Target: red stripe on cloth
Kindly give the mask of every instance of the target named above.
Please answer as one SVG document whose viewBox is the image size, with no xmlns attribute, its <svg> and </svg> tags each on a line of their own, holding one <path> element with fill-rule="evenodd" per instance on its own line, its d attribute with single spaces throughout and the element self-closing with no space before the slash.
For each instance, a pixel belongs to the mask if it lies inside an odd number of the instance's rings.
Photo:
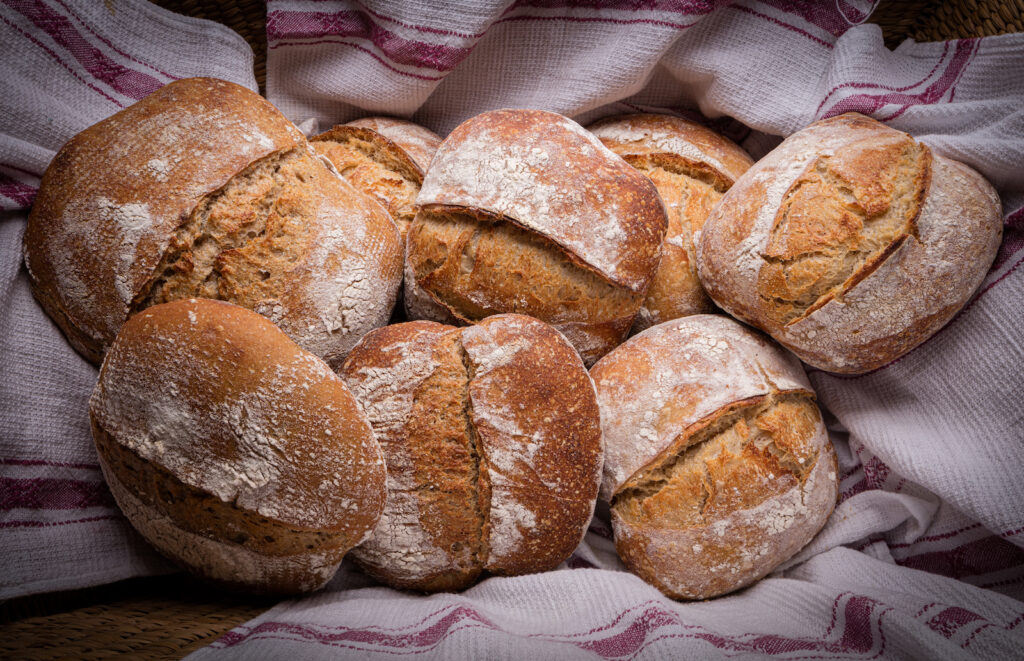
<svg viewBox="0 0 1024 661">
<path fill-rule="evenodd" d="M 991 270 L 995 271 L 1010 260 L 1015 254 L 1024 248 L 1024 206 L 1005 218 L 1003 238 L 998 251 Z"/>
<path fill-rule="evenodd" d="M 154 72 L 173 80 L 178 80 L 181 78 L 138 59 L 118 48 L 108 40 L 91 28 L 85 20 L 62 0 L 55 0 L 66 12 L 75 17 L 88 32 L 110 49 L 119 55 Z"/>
<path fill-rule="evenodd" d="M 834 49 L 834 44 L 820 38 L 801 28 L 768 15 L 743 6 L 729 5 L 730 8 L 752 15 L 776 24 L 803 36 L 829 49 Z"/>
<path fill-rule="evenodd" d="M 434 44 L 406 39 L 378 25 L 365 11 L 347 11 L 335 13 L 321 12 L 297 12 L 276 10 L 268 13 L 267 24 L 268 41 L 319 39 L 325 37 L 360 38 L 371 42 L 386 57 L 392 62 L 399 65 L 433 69 L 439 72 L 451 71 L 471 52 L 472 48 Z"/>
<path fill-rule="evenodd" d="M 92 481 L 61 478 L 30 478 L 24 479 L 0 477 L 0 511 L 8 511 L 14 509 L 57 510 L 85 509 L 98 506 L 114 507 L 115 503 L 105 483 L 101 481 Z"/>
<path fill-rule="evenodd" d="M 864 89 L 868 88 L 885 90 L 893 92 L 902 92 L 907 91 L 924 83 L 931 78 L 941 65 L 948 53 L 949 47 L 949 42 L 944 42 L 942 53 L 933 68 L 919 81 L 903 87 L 892 87 L 876 83 L 870 83 L 847 82 L 832 87 L 824 97 L 816 109 L 816 113 L 819 113 L 828 100 L 833 94 L 841 89 L 851 88 L 858 89 Z"/>
<path fill-rule="evenodd" d="M 881 617 L 891 609 L 868 597 L 845 593 L 838 596 L 833 608 L 833 622 L 823 638 L 796 638 L 760 633 L 725 635 L 682 622 L 677 614 L 653 601 L 629 608 L 615 616 L 610 623 L 580 633 L 563 636 L 533 635 L 529 638 L 573 645 L 604 658 L 634 657 L 656 642 L 671 638 L 699 639 L 719 649 L 730 651 L 775 655 L 806 651 L 830 654 L 843 653 L 865 654 L 877 648 L 874 659 L 885 651 L 885 638 Z M 416 631 L 407 626 L 389 630 L 381 627 L 360 629 L 341 626 L 313 626 L 281 622 L 265 622 L 254 627 L 230 631 L 214 643 L 214 647 L 231 647 L 252 639 L 275 639 L 396 654 L 423 654 L 433 650 L 454 632 L 472 626 L 498 631 L 504 631 L 471 607 L 458 604 L 434 622 L 426 624 L 438 611 L 419 623 Z M 833 635 L 838 619 L 839 603 L 845 600 L 842 607 L 842 630 Z M 587 637 L 617 629 L 605 637 L 592 640 Z M 796 659 L 823 658 L 816 656 L 786 657 Z"/>
<path fill-rule="evenodd" d="M 438 81 L 443 80 L 444 76 L 427 76 L 404 71 L 393 66 L 373 51 L 358 44 L 348 42 L 329 39 L 320 39 L 322 40 L 304 41 L 289 41 L 285 43 L 278 43 L 268 46 L 268 49 L 273 50 L 280 47 L 318 45 L 323 44 L 331 44 L 352 47 L 371 56 L 386 68 L 398 74 L 421 80 L 432 81 Z"/>
<path fill-rule="evenodd" d="M 51 49 L 30 34 L 20 28 L 0 14 L 0 20 L 34 44 L 38 48 L 53 58 L 59 65 L 65 69 L 77 80 L 102 96 L 118 107 L 122 108 L 126 105 L 115 99 L 105 92 L 88 81 L 75 71 L 66 63 Z"/>
<path fill-rule="evenodd" d="M 111 514 L 71 520 L 55 521 L 38 521 L 28 520 L 0 521 L 0 529 L 4 528 L 27 527 L 48 527 L 97 522 L 105 520 L 117 520 L 123 518 L 121 514 Z"/>
<path fill-rule="evenodd" d="M 732 0 L 517 0 L 505 13 L 523 7 L 554 9 L 578 9 L 628 11 L 637 12 L 644 11 L 671 12 L 685 15 L 702 15 L 710 13 L 720 6 L 727 4 Z"/>
<path fill-rule="evenodd" d="M 888 91 L 876 94 L 855 94 L 842 98 L 820 116 L 826 118 L 853 111 L 872 115 L 885 106 L 898 104 L 902 106 L 884 120 L 894 119 L 913 106 L 934 104 L 946 94 L 959 78 L 972 58 L 975 48 L 975 39 L 963 39 L 956 42 L 953 54 L 939 78 L 921 92 L 914 94 Z"/>
<path fill-rule="evenodd" d="M 982 575 L 1019 567 L 1024 573 L 1024 550 L 1012 543 L 998 536 L 991 536 L 966 543 L 952 549 L 927 552 L 894 559 L 899 565 L 957 579 Z"/>
<path fill-rule="evenodd" d="M 761 2 L 779 11 L 799 17 L 808 23 L 822 29 L 836 37 L 840 36 L 853 26 L 844 14 L 850 13 L 854 14 L 853 23 L 863 21 L 866 17 L 857 8 L 847 2 L 822 2 L 818 0 L 761 0 Z M 839 3 L 848 8 L 844 10 Z"/>
<path fill-rule="evenodd" d="M 4 197 L 12 201 L 17 206 L 3 206 L 7 210 L 26 209 L 30 207 L 37 193 L 37 187 L 25 183 L 17 180 L 0 171 L 0 196 Z"/>
<path fill-rule="evenodd" d="M 140 99 L 163 86 L 164 83 L 143 72 L 126 67 L 109 58 L 105 53 L 88 42 L 66 17 L 54 11 L 39 0 L 9 0 L 8 6 L 17 11 L 30 20 L 35 26 L 68 51 L 90 76 L 104 83 L 119 93 L 136 100 Z"/>
<path fill-rule="evenodd" d="M 61 467 L 85 469 L 100 470 L 100 464 L 84 463 L 54 462 L 46 460 L 32 460 L 9 458 L 0 458 L 0 465 L 35 466 L 44 466 Z"/>
</svg>

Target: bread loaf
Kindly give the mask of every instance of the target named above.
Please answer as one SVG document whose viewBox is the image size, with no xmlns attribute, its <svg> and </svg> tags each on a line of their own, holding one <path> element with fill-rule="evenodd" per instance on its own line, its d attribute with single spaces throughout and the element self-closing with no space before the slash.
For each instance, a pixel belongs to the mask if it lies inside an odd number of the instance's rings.
<svg viewBox="0 0 1024 661">
<path fill-rule="evenodd" d="M 299 348 L 268 320 L 241 307 L 199 298 L 157 305 L 130 318 L 106 356 L 88 408 L 102 471 L 120 508 L 140 533 L 162 553 L 198 575 L 229 586 L 259 592 L 288 593 L 318 589 L 332 577 L 347 550 L 367 537 L 379 518 L 385 499 L 385 465 L 368 422 L 348 389 L 323 361 Z"/>
<path fill-rule="evenodd" d="M 817 122 L 788 138 L 738 180 L 708 217 L 698 245 L 698 273 L 709 295 L 726 311 L 768 333 L 810 365 L 833 372 L 862 373 L 887 364 L 926 340 L 954 316 L 982 281 L 995 256 L 1002 233 L 1000 201 L 990 183 L 967 166 L 934 154 L 927 146 L 868 117 L 852 113 Z"/>
<path fill-rule="evenodd" d="M 417 200 L 419 211 L 408 234 L 404 304 L 410 317 L 450 323 L 471 323 L 500 312 L 526 313 L 549 323 L 564 334 L 589 364 L 620 342 L 629 328 L 658 266 L 667 219 L 655 186 L 573 121 L 554 113 L 532 110 L 502 110 L 483 113 L 459 125 L 437 150 Z"/>
<path fill-rule="evenodd" d="M 637 335 L 600 360 L 591 371 L 597 389 L 606 451 L 600 497 L 610 502 L 616 549 L 628 568 L 672 598 L 707 599 L 743 587 L 764 576 L 806 544 L 824 524 L 837 498 L 837 462 L 810 387 L 797 360 L 766 338 L 722 315 L 694 315 L 657 325 Z"/>
<path fill-rule="evenodd" d="M 361 191 L 371 196 L 392 215 L 404 239 L 415 214 L 415 200 L 432 157 L 442 139 L 427 129 L 409 121 L 384 117 L 368 117 L 335 127 L 312 138 L 311 143 L 318 153 L 329 159 L 341 175 Z"/>
<path fill-rule="evenodd" d="M 569 556 L 582 539 L 592 515 L 600 476 L 602 453 L 599 415 L 592 382 L 575 350 L 549 326 L 526 316 L 512 314 L 491 316 L 474 326 L 461 329 L 419 320 L 372 331 L 352 350 L 340 373 L 367 413 L 388 462 L 388 501 L 380 523 L 371 538 L 353 552 L 353 557 L 367 573 L 395 587 L 428 591 L 462 589 L 483 573 L 515 575 L 552 569 Z"/>
<path fill-rule="evenodd" d="M 696 272 L 695 241 L 709 213 L 724 193 L 753 163 L 748 154 L 731 141 L 695 122 L 667 115 L 649 114 L 635 114 L 605 118 L 588 128 L 602 143 L 652 180 L 666 207 L 668 222 L 661 262 L 633 325 L 634 334 L 659 323 L 687 315 L 712 312 L 714 305 L 701 286 Z"/>
<path fill-rule="evenodd" d="M 128 316 L 153 304 L 193 296 L 229 300 L 269 316 L 303 347 L 337 366 L 361 334 L 388 321 L 401 277 L 402 254 L 398 231 L 384 210 L 323 165 L 293 124 L 258 95 L 234 83 L 198 78 L 177 81 L 75 136 L 59 152 L 46 171 L 24 235 L 25 261 L 35 296 L 82 356 L 97 364 Z"/>
</svg>

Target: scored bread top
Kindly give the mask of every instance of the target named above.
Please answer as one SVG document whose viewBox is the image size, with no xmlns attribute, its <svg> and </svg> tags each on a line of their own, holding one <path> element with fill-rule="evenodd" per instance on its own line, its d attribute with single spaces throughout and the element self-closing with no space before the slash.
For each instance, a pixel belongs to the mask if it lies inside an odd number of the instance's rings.
<svg viewBox="0 0 1024 661">
<path fill-rule="evenodd" d="M 993 188 L 973 170 L 936 156 L 909 136 L 854 112 L 817 122 L 788 138 L 737 181 L 708 218 L 697 247 L 698 271 L 706 290 L 719 305 L 737 317 L 763 329 L 812 365 L 837 372 L 863 372 L 883 365 L 923 341 L 953 316 L 981 281 L 996 252 L 1001 234 L 1000 202 Z"/>
<path fill-rule="evenodd" d="M 727 187 L 749 169 L 753 162 L 749 155 L 739 146 L 715 132 L 695 122 L 668 115 L 644 113 L 640 114 L 608 117 L 587 128 L 615 153 L 623 157 L 649 155 L 663 155 L 677 158 L 691 167 L 723 180 Z"/>
<path fill-rule="evenodd" d="M 382 519 L 370 540 L 352 552 L 355 559 L 373 575 L 395 586 L 425 590 L 458 589 L 471 583 L 484 569 L 501 574 L 519 574 L 552 568 L 570 554 L 585 533 L 596 499 L 602 454 L 598 408 L 592 384 L 575 350 L 552 328 L 527 316 L 508 314 L 489 317 L 478 325 L 460 329 L 424 321 L 393 325 L 370 333 L 351 352 L 340 373 L 363 405 L 387 456 L 389 497 Z"/>
<path fill-rule="evenodd" d="M 695 243 L 710 211 L 728 189 L 753 163 L 748 154 L 733 142 L 692 121 L 661 114 L 632 114 L 606 118 L 587 128 L 605 144 L 653 181 L 665 205 L 668 221 L 661 263 L 633 325 L 633 333 L 638 332 L 663 321 L 692 314 L 712 312 L 715 308 L 701 286 L 696 272 Z"/>
<path fill-rule="evenodd" d="M 692 430 L 691 426 L 729 405 L 778 392 L 810 392 L 810 386 L 797 360 L 761 335 L 722 315 L 693 315 L 657 325 L 635 336 L 600 360 L 590 371 L 597 387 L 605 446 L 605 462 L 600 495 L 607 502 L 642 469 Z"/>
<path fill-rule="evenodd" d="M 154 306 L 128 320 L 107 355 L 89 405 L 93 423 L 117 444 L 175 476 L 183 484 L 298 530 L 321 530 L 351 535 L 355 544 L 371 530 L 384 505 L 384 458 L 366 418 L 346 386 L 323 361 L 301 349 L 266 318 L 243 308 L 218 301 L 191 299 Z"/>
<path fill-rule="evenodd" d="M 635 292 L 646 291 L 659 261 L 666 222 L 663 206 L 652 183 L 605 147 L 600 141 L 573 121 L 555 113 L 536 110 L 496 110 L 477 115 L 457 127 L 438 148 L 417 199 L 417 206 L 440 205 L 478 209 L 505 219 L 549 239 L 566 251 L 572 260 L 596 272 L 613 283 Z"/>
<path fill-rule="evenodd" d="M 155 270 L 171 236 L 203 196 L 223 186 L 235 173 L 268 154 L 304 144 L 304 137 L 280 112 L 257 94 L 239 85 L 209 78 L 193 78 L 173 82 L 126 109 L 82 131 L 63 146 L 45 172 L 24 236 L 25 261 L 39 299 L 63 328 L 76 348 L 96 362 L 128 315 L 132 302 Z M 197 143 L 202 145 L 201 157 L 196 154 Z"/>
<path fill-rule="evenodd" d="M 441 137 L 428 129 L 415 123 L 405 120 L 387 117 L 367 117 L 349 122 L 342 126 L 369 129 L 389 140 L 406 154 L 418 169 L 421 178 L 427 170 L 433 156 L 442 141 Z"/>
</svg>

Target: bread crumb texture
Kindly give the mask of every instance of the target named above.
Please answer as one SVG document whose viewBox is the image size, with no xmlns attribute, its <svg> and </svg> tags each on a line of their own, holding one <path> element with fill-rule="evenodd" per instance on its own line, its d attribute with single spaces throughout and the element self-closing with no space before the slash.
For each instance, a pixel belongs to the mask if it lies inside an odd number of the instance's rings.
<svg viewBox="0 0 1024 661">
<path fill-rule="evenodd" d="M 166 520 L 159 529 L 176 526 L 190 545 L 197 536 L 210 539 L 213 546 L 228 545 L 232 552 L 272 558 L 322 554 L 337 566 L 345 552 L 368 536 L 384 507 L 384 459 L 367 420 L 350 392 L 324 362 L 299 348 L 265 318 L 239 307 L 215 301 L 192 299 L 154 306 L 130 318 L 106 357 L 90 403 L 90 415 L 103 469 L 140 503 L 140 516 Z M 227 579 L 275 592 L 281 586 L 259 585 L 259 577 L 240 573 Z M 150 539 L 159 549 L 190 566 L 178 556 L 177 540 Z M 134 522 L 145 535 L 146 524 Z"/>
<path fill-rule="evenodd" d="M 461 589 L 473 583 L 483 572 L 512 575 L 551 569 L 566 558 L 582 539 L 594 508 L 602 454 L 599 419 L 593 386 L 574 350 L 555 331 L 538 321 L 518 315 L 499 315 L 464 330 L 429 322 L 412 322 L 370 332 L 351 354 L 340 372 L 365 409 L 387 457 L 389 497 L 382 520 L 370 539 L 352 553 L 357 562 L 373 576 L 396 587 L 428 591 Z"/>
</svg>

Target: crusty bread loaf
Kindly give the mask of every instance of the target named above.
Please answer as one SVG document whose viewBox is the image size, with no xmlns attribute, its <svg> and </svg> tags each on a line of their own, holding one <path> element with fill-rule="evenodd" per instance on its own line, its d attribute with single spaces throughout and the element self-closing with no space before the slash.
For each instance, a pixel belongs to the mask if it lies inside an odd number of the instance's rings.
<svg viewBox="0 0 1024 661">
<path fill-rule="evenodd" d="M 698 272 L 706 290 L 723 310 L 767 332 L 809 364 L 832 372 L 863 373 L 900 357 L 935 333 L 965 304 L 990 267 L 1000 242 L 1002 227 L 1000 201 L 990 183 L 967 166 L 933 154 L 927 146 L 866 116 L 850 113 L 815 123 L 789 137 L 736 182 L 707 220 L 698 245 Z"/>
<path fill-rule="evenodd" d="M 695 241 L 709 213 L 724 193 L 753 163 L 749 155 L 733 142 L 696 122 L 668 115 L 650 114 L 633 114 L 606 118 L 587 128 L 606 146 L 651 179 L 659 193 L 669 216 L 661 262 L 631 330 L 636 333 L 656 324 L 683 316 L 714 311 L 714 305 L 701 286 L 696 272 Z"/>
<path fill-rule="evenodd" d="M 462 589 L 484 573 L 515 575 L 551 569 L 567 558 L 581 541 L 593 512 L 601 470 L 602 447 L 598 409 L 592 382 L 575 350 L 553 328 L 526 316 L 510 314 L 489 317 L 477 325 L 461 329 L 422 320 L 394 325 L 368 333 L 351 352 L 340 373 L 362 405 L 383 448 L 388 464 L 388 501 L 380 523 L 370 539 L 352 552 L 354 560 L 371 575 L 395 587 L 428 591 Z"/>
<path fill-rule="evenodd" d="M 383 117 L 368 117 L 335 127 L 312 138 L 311 143 L 318 153 L 329 159 L 341 175 L 362 192 L 370 195 L 392 215 L 404 239 L 415 214 L 415 200 L 432 157 L 441 142 L 441 138 L 426 128 L 405 120 Z"/>
<path fill-rule="evenodd" d="M 106 356 L 88 409 L 102 469 L 117 503 L 131 522 L 158 550 L 196 574 L 233 587 L 260 592 L 291 593 L 318 589 L 332 577 L 347 550 L 367 537 L 379 518 L 385 499 L 385 464 L 368 422 L 349 390 L 324 362 L 300 348 L 264 317 L 228 303 L 194 298 L 155 306 L 128 319 Z"/>
<path fill-rule="evenodd" d="M 83 356 L 97 364 L 127 317 L 151 304 L 196 295 L 229 300 L 268 315 L 302 346 L 337 366 L 361 334 L 388 321 L 401 277 L 402 254 L 399 234 L 385 211 L 322 164 L 293 124 L 258 95 L 234 83 L 198 78 L 177 81 L 75 136 L 59 152 L 46 171 L 24 237 L 25 260 L 35 296 Z"/>
<path fill-rule="evenodd" d="M 483 113 L 459 125 L 437 150 L 417 200 L 419 211 L 408 233 L 405 297 L 408 316 L 448 323 L 471 323 L 495 313 L 514 312 L 538 317 L 561 330 L 589 364 L 620 342 L 629 328 L 658 266 L 667 219 L 654 185 L 573 121 L 554 113 L 532 110 L 502 110 Z"/>
<path fill-rule="evenodd" d="M 600 496 L 610 502 L 616 548 L 628 568 L 672 598 L 703 599 L 729 592 L 758 580 L 805 545 L 824 524 L 837 498 L 837 461 L 800 362 L 765 337 L 721 315 L 694 315 L 657 325 L 627 341 L 596 364 L 591 371 L 597 390 L 607 451 Z"/>
</svg>

